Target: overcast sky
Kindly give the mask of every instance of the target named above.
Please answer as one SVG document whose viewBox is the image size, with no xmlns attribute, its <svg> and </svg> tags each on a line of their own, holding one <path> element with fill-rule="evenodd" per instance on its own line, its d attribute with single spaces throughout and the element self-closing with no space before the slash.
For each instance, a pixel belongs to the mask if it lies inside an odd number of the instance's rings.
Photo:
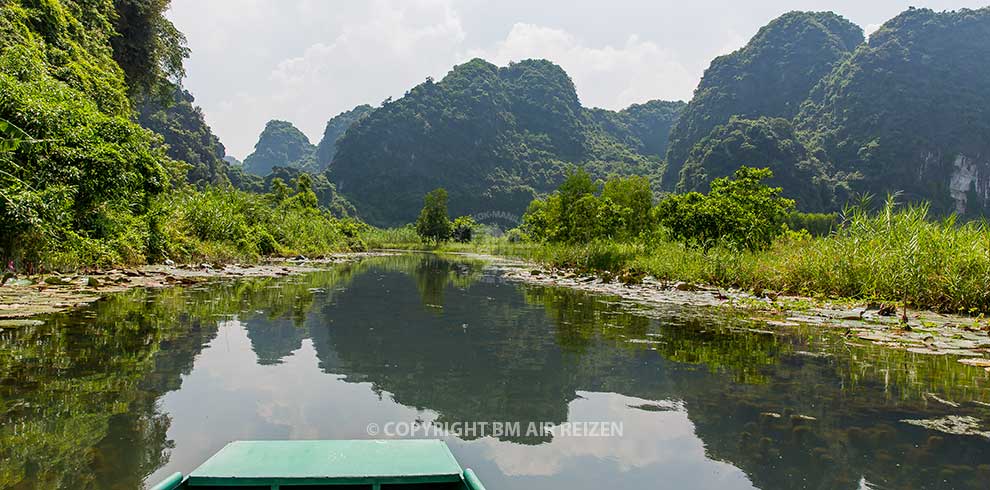
<svg viewBox="0 0 990 490">
<path fill-rule="evenodd" d="M 687 100 L 712 58 L 743 46 L 760 27 L 788 10 L 833 10 L 869 32 L 910 5 L 941 10 L 985 6 L 984 1 L 804 0 L 679 0 L 619 0 L 597 1 L 567 0 L 173 0 L 170 18 L 186 34 L 192 53 L 186 64 L 188 75 L 184 82 L 206 114 L 207 121 L 226 146 L 228 153 L 242 159 L 251 152 L 264 123 L 273 118 L 291 121 L 317 143 L 329 117 L 363 103 L 377 105 L 389 96 L 396 98 L 428 76 L 440 79 L 454 65 L 479 56 L 500 65 L 525 58 L 548 58 L 569 72 L 584 105 L 616 109 L 653 99 Z"/>
</svg>

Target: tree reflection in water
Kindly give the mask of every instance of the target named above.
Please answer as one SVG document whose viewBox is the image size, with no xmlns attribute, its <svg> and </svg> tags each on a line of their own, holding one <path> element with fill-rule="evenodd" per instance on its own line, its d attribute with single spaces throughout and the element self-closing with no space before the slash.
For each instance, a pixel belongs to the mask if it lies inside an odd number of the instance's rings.
<svg viewBox="0 0 990 490">
<path fill-rule="evenodd" d="M 42 325 L 3 330 L 0 340 L 0 488 L 137 489 L 146 476 L 167 465 L 172 450 L 183 450 L 172 438 L 173 415 L 161 407 L 164 394 L 182 390 L 184 378 L 197 372 L 198 357 L 223 355 L 204 347 L 217 344 L 218 325 L 228 320 L 244 329 L 256 365 L 277 368 L 303 350 L 311 349 L 317 364 L 290 369 L 317 369 L 347 384 L 367 385 L 387 403 L 413 408 L 439 422 L 480 421 L 563 422 L 583 417 L 620 416 L 655 435 L 636 434 L 609 441 L 579 441 L 583 449 L 547 435 L 468 440 L 460 446 L 465 458 L 484 458 L 510 487 L 519 473 L 546 476 L 538 484 L 545 488 L 574 487 L 563 468 L 590 455 L 615 462 L 605 481 L 664 481 L 656 462 L 672 452 L 702 451 L 708 459 L 735 465 L 756 488 L 858 488 L 863 478 L 884 488 L 978 488 L 990 478 L 986 437 L 944 434 L 899 421 L 955 415 L 988 419 L 988 397 L 986 373 L 950 359 L 848 344 L 842 337 L 799 328 L 768 334 L 758 325 L 720 310 L 675 310 L 649 316 L 620 300 L 570 291 L 505 283 L 481 262 L 426 255 L 404 255 L 369 259 L 301 277 L 220 282 L 194 288 L 127 292 L 76 312 L 49 316 Z M 339 412 L 353 409 L 347 399 L 334 401 Z M 703 445 L 678 447 L 696 436 Z M 280 403 L 309 403 L 288 398 Z M 957 408 L 936 400 L 953 400 Z"/>
</svg>

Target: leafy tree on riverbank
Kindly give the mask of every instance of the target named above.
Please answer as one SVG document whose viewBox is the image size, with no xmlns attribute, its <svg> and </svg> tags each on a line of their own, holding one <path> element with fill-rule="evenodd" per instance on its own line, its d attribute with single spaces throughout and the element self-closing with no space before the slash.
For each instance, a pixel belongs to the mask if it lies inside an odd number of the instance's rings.
<svg viewBox="0 0 990 490">
<path fill-rule="evenodd" d="M 455 242 L 462 243 L 466 243 L 471 242 L 474 234 L 474 228 L 478 225 L 473 218 L 469 216 L 460 216 L 453 221 L 452 227 L 452 238 Z"/>
<path fill-rule="evenodd" d="M 651 215 L 653 197 L 648 180 L 642 177 L 613 177 L 604 183 L 604 188 L 599 195 L 599 185 L 592 181 L 588 173 L 579 169 L 569 175 L 557 191 L 546 198 L 533 200 L 523 218 L 523 228 L 532 240 L 550 242 L 583 242 L 599 239 L 627 240 L 636 238 L 653 227 L 654 222 Z"/>
<path fill-rule="evenodd" d="M 782 189 L 768 186 L 762 182 L 772 177 L 773 173 L 768 168 L 756 169 L 743 166 L 735 171 L 733 178 L 717 178 L 712 183 L 710 192 L 706 195 L 695 192 L 671 195 L 661 201 L 656 210 L 661 223 L 677 239 L 689 246 L 697 246 L 706 251 L 717 245 L 722 245 L 739 250 L 760 250 L 768 248 L 773 240 L 784 232 L 783 224 L 794 204 L 793 200 L 780 197 Z"/>
<path fill-rule="evenodd" d="M 424 241 L 436 243 L 436 244 L 448 241 L 451 237 L 453 230 L 453 225 L 448 217 L 447 204 L 448 195 L 446 189 L 438 188 L 426 194 L 424 198 L 424 204 L 416 223 L 416 232 Z"/>
<path fill-rule="evenodd" d="M 696 192 L 668 195 L 655 209 L 649 183 L 644 177 L 614 177 L 605 182 L 602 192 L 598 193 L 599 186 L 582 169 L 570 174 L 558 191 L 544 199 L 533 200 L 524 216 L 522 228 L 531 239 L 541 242 L 587 243 L 596 240 L 631 242 L 665 231 L 687 245 L 707 250 L 718 245 L 739 249 L 757 250 L 764 249 L 787 228 L 783 226 L 795 202 L 781 197 L 782 189 L 768 186 L 763 182 L 773 176 L 771 170 L 740 167 L 731 178 L 723 177 L 714 181 L 707 195 Z"/>
</svg>

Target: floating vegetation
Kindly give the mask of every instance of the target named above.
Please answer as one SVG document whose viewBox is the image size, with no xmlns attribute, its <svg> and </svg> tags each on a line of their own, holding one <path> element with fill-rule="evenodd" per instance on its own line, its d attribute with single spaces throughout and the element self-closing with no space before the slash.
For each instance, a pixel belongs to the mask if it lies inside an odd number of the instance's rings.
<svg viewBox="0 0 990 490">
<path fill-rule="evenodd" d="M 990 438 L 990 431 L 984 430 L 980 420 L 971 416 L 950 415 L 948 416 L 930 419 L 903 419 L 901 422 L 926 428 L 932 430 L 954 435 L 972 435 Z"/>
</svg>

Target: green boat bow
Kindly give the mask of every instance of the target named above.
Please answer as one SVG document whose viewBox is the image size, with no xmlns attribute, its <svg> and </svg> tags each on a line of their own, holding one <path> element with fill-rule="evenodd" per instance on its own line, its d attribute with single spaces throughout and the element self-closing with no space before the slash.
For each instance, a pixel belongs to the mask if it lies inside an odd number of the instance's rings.
<svg viewBox="0 0 990 490">
<path fill-rule="evenodd" d="M 444 442 L 439 440 L 314 440 L 310 441 L 239 441 L 230 443 L 188 475 L 176 473 L 150 489 L 152 490 L 201 489 L 271 489 L 346 488 L 350 490 L 410 489 L 485 490 L 474 471 L 462 469 Z"/>
</svg>

